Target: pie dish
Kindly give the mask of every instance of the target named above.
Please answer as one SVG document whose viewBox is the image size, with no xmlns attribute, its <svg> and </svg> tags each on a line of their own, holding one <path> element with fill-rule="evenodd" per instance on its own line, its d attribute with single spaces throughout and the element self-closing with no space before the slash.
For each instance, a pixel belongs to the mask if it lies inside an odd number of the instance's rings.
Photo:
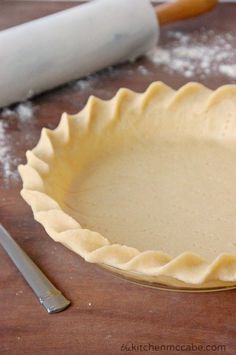
<svg viewBox="0 0 236 355">
<path fill-rule="evenodd" d="M 159 81 L 150 85 L 145 93 L 136 93 L 127 89 L 120 89 L 113 99 L 105 101 L 92 96 L 83 110 L 74 116 L 63 113 L 60 123 L 55 130 L 43 129 L 37 146 L 27 153 L 27 164 L 18 167 L 23 181 L 22 196 L 32 208 L 35 220 L 42 224 L 50 237 L 66 246 L 89 262 L 96 263 L 132 279 L 157 283 L 169 286 L 194 289 L 236 286 L 236 85 L 223 86 L 214 92 L 198 83 L 188 83 L 177 92 Z"/>
</svg>

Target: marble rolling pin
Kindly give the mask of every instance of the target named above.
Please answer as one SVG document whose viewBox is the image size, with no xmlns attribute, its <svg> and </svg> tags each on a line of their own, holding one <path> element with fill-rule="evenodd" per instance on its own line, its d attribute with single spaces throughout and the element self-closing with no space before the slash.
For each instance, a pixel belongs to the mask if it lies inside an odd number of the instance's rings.
<svg viewBox="0 0 236 355">
<path fill-rule="evenodd" d="M 72 80 L 77 79 L 111 65 L 134 59 L 145 53 L 157 44 L 160 25 L 192 17 L 208 11 L 216 4 L 217 0 L 180 0 L 162 5 L 153 8 L 149 0 L 94 0 L 94 1 L 39 19 L 14 27 L 5 30 L 0 32 L 0 108 L 24 100 L 32 96 L 63 84 Z"/>
</svg>

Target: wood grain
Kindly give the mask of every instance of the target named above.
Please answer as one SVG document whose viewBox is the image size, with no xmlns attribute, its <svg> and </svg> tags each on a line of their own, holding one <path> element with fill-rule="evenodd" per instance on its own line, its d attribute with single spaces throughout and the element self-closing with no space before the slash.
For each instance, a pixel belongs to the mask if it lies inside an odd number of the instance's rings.
<svg viewBox="0 0 236 355">
<path fill-rule="evenodd" d="M 41 226 L 33 220 L 31 210 L 20 197 L 21 182 L 16 174 L 6 177 L 2 168 L 0 174 L 0 222 L 5 226 L 18 242 L 55 284 L 72 302 L 72 306 L 61 314 L 48 315 L 38 303 L 34 296 L 5 253 L 0 248 L 0 354 L 16 355 L 21 354 L 37 355 L 46 354 L 55 355 L 82 354 L 121 354 L 122 344 L 191 344 L 204 345 L 208 344 L 225 345 L 226 351 L 214 352 L 218 354 L 236 354 L 235 291 L 207 294 L 185 294 L 160 291 L 135 285 L 115 277 L 93 265 L 85 262 L 67 249 L 51 240 Z M 35 108 L 34 118 L 29 121 L 22 121 L 15 117 L 0 118 L 4 125 L 9 154 L 12 158 L 11 169 L 15 169 L 18 163 L 25 161 L 25 151 L 32 148 L 38 140 L 42 127 L 55 128 L 63 111 L 75 113 L 85 105 L 90 93 L 106 99 L 112 97 L 119 87 L 123 86 L 142 92 L 152 81 L 162 80 L 177 89 L 188 80 L 177 74 L 169 75 L 143 58 L 136 63 L 119 66 L 111 76 L 104 72 L 94 78 L 91 86 L 82 88 L 70 85 L 40 96 L 33 101 Z M 78 4 L 70 2 L 41 2 L 27 3 L 22 1 L 0 2 L 0 25 L 1 29 Z M 166 32 L 168 28 L 193 31 L 202 26 L 215 29 L 224 33 L 234 29 L 236 18 L 236 5 L 223 4 L 211 13 L 190 21 L 163 29 L 161 41 L 166 42 Z M 213 89 L 228 82 L 226 76 L 210 76 L 202 82 Z M 136 70 L 139 65 L 145 65 L 149 70 L 149 74 L 143 75 Z M 136 349 L 127 353 L 137 354 L 152 353 L 156 352 L 141 352 Z M 184 353 L 175 351 L 163 353 L 173 354 Z"/>
</svg>

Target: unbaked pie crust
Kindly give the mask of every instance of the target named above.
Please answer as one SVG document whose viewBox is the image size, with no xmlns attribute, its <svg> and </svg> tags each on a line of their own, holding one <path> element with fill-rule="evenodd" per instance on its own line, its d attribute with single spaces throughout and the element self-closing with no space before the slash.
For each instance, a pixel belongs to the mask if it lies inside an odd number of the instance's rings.
<svg viewBox="0 0 236 355">
<path fill-rule="evenodd" d="M 90 262 L 103 265 L 125 275 L 133 275 L 138 279 L 191 288 L 227 286 L 236 285 L 236 86 L 230 85 L 224 86 L 213 92 L 200 84 L 189 83 L 176 92 L 159 81 L 151 85 L 144 94 L 137 93 L 122 88 L 113 99 L 106 101 L 91 96 L 83 111 L 73 116 L 64 113 L 56 130 L 43 129 L 39 142 L 33 150 L 27 152 L 27 164 L 18 168 L 23 181 L 22 196 L 32 208 L 35 219 L 43 225 L 47 232 L 55 241 L 60 242 Z"/>
</svg>

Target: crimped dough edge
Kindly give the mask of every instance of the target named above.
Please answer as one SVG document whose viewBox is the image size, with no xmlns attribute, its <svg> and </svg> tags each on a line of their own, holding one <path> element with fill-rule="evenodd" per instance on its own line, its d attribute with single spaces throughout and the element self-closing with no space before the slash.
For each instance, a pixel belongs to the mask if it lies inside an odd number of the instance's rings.
<svg viewBox="0 0 236 355">
<path fill-rule="evenodd" d="M 117 244 L 111 244 L 109 240 L 96 232 L 82 228 L 78 222 L 62 210 L 58 203 L 48 195 L 44 188 L 43 174 L 49 171 L 50 163 L 56 155 L 53 145 L 52 140 L 56 140 L 62 146 L 67 144 L 70 139 L 71 130 L 75 128 L 73 122 L 82 122 L 78 128 L 87 132 L 96 124 L 96 130 L 98 124 L 96 120 L 101 104 L 103 116 L 98 118 L 101 123 L 100 135 L 107 125 L 119 120 L 122 114 L 123 104 L 129 101 L 129 105 L 133 105 L 136 110 L 141 110 L 144 114 L 150 109 L 150 105 L 157 99 L 161 109 L 172 111 L 176 110 L 181 112 L 181 107 L 186 108 L 186 104 L 190 111 L 194 102 L 198 102 L 198 109 L 204 115 L 210 112 L 216 116 L 216 125 L 212 125 L 211 130 L 217 130 L 217 125 L 221 121 L 217 119 L 217 107 L 227 100 L 229 104 L 229 109 L 234 111 L 236 116 L 236 105 L 232 103 L 236 100 L 236 85 L 225 85 L 213 92 L 199 83 L 189 83 L 176 91 L 161 82 L 153 82 L 144 93 L 140 94 L 127 89 L 120 89 L 113 99 L 105 101 L 92 96 L 83 110 L 74 116 L 63 113 L 58 127 L 52 131 L 43 127 L 39 142 L 33 150 L 26 152 L 27 164 L 18 166 L 19 172 L 23 182 L 23 188 L 21 194 L 24 200 L 31 206 L 35 220 L 41 223 L 51 238 L 67 247 L 84 258 L 88 262 L 107 265 L 124 271 L 138 274 L 140 279 L 162 282 L 164 278 L 175 280 L 177 285 L 187 285 L 191 288 L 195 288 L 211 286 L 229 286 L 236 285 L 236 255 L 223 253 L 217 256 L 212 262 L 208 262 L 197 254 L 187 251 L 173 258 L 160 251 L 147 251 L 141 252 L 135 248 Z M 197 134 L 201 127 L 201 122 L 191 127 L 193 134 Z M 232 128 L 236 129 L 236 119 Z"/>
</svg>

